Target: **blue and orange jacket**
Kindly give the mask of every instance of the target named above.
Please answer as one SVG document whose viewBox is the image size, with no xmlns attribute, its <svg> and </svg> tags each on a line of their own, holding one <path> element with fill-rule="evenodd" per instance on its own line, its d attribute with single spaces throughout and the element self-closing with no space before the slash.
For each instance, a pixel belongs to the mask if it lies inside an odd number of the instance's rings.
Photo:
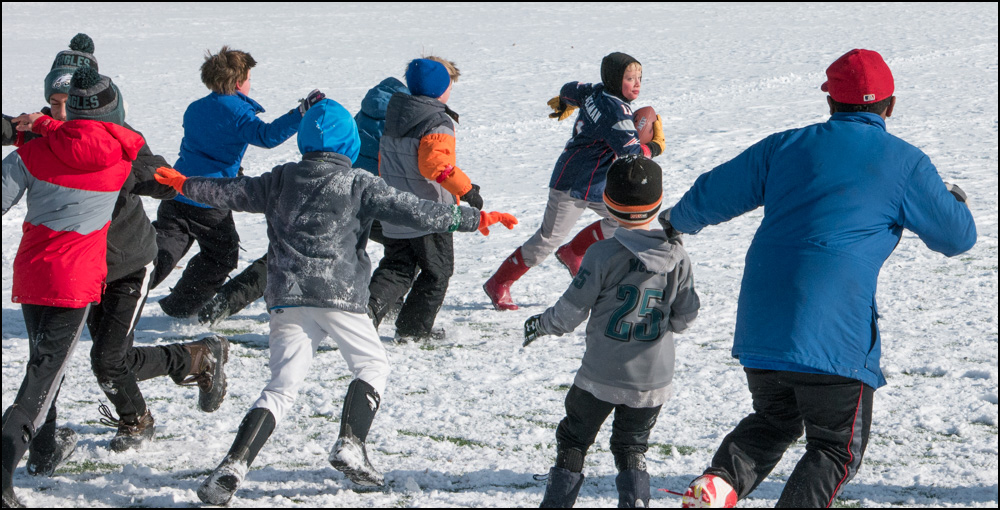
<svg viewBox="0 0 1000 510">
<path fill-rule="evenodd" d="M 876 286 L 880 269 L 901 238 L 904 228 L 915 233 L 931 249 L 951 257 L 969 250 L 976 243 L 976 228 L 969 208 L 951 195 L 924 152 L 887 132 L 883 118 L 871 113 L 836 113 L 826 122 L 771 135 L 733 159 L 700 176 L 671 211 L 670 223 L 681 232 L 692 233 L 762 206 L 765 214 L 747 253 L 738 306 L 733 353 L 744 366 L 752 368 L 838 375 L 858 380 L 876 389 L 886 383 L 880 367 L 881 345 L 877 319 Z"/>
<path fill-rule="evenodd" d="M 361 103 L 361 108 L 354 118 L 357 125 L 360 142 L 360 152 L 354 164 L 354 168 L 362 168 L 378 176 L 378 158 L 380 141 L 385 129 L 386 119 L 386 113 L 390 99 L 397 92 L 409 94 L 408 88 L 396 78 L 390 77 L 385 79 L 367 92 Z"/>
<path fill-rule="evenodd" d="M 120 189 L 130 174 L 132 164 L 144 144 L 143 138 L 135 132 L 112 123 L 84 120 L 62 122 L 43 116 L 33 126 L 34 131 L 45 136 L 28 142 L 2 160 L 2 205 L 4 214 L 27 193 L 27 211 L 23 226 L 23 234 L 13 265 L 12 301 L 17 303 L 79 309 L 99 301 L 107 273 L 107 234 Z"/>
<path fill-rule="evenodd" d="M 607 172 L 613 162 L 618 158 L 629 154 L 650 156 L 649 149 L 640 143 L 633 121 L 633 113 L 629 103 L 604 91 L 603 84 L 594 85 L 570 81 L 561 88 L 560 97 L 563 102 L 580 108 L 573 127 L 573 134 L 556 163 L 548 187 L 569 193 L 572 197 L 592 202 L 602 202 Z"/>
<path fill-rule="evenodd" d="M 189 177 L 232 178 L 237 176 L 248 145 L 269 148 L 276 147 L 297 133 L 301 115 L 296 108 L 268 124 L 256 116 L 265 111 L 259 103 L 239 92 L 228 96 L 212 92 L 207 96 L 191 103 L 185 112 L 183 120 L 184 134 L 181 144 L 179 158 L 174 166 L 179 172 Z M 179 195 L 175 200 L 200 207 L 209 207 Z"/>
</svg>

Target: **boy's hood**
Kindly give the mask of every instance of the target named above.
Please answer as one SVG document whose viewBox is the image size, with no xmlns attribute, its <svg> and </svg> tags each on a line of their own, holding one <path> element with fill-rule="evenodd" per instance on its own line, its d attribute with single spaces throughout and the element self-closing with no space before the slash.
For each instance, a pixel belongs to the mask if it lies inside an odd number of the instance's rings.
<svg viewBox="0 0 1000 510">
<path fill-rule="evenodd" d="M 645 265 L 648 270 L 662 273 L 671 272 L 684 257 L 684 253 L 680 245 L 669 242 L 664 231 L 659 229 L 649 230 L 631 230 L 624 228 L 618 228 L 613 237 L 631 252 Z"/>
<path fill-rule="evenodd" d="M 395 78 L 391 77 L 385 79 L 376 86 L 368 91 L 361 104 L 361 111 L 368 116 L 377 120 L 383 120 L 389 101 L 394 93 L 399 92 L 409 95 L 409 90 L 402 82 Z"/>
<path fill-rule="evenodd" d="M 68 166 L 84 172 L 91 172 L 105 169 L 123 160 L 134 161 L 145 142 L 140 135 L 126 128 L 113 123 L 88 120 L 74 120 L 65 122 L 60 128 L 48 135 L 48 143 L 54 153 Z"/>
<path fill-rule="evenodd" d="M 423 96 L 415 96 L 401 93 L 397 93 L 392 96 L 390 107 L 386 112 L 386 133 L 398 136 L 403 135 L 430 117 L 441 112 L 449 113 L 445 104 L 434 98 Z"/>
</svg>

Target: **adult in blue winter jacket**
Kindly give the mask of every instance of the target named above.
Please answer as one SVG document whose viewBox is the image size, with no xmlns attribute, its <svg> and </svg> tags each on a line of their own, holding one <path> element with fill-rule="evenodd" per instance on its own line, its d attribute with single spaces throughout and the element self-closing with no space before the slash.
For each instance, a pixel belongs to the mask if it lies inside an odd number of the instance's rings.
<svg viewBox="0 0 1000 510">
<path fill-rule="evenodd" d="M 808 450 L 788 479 L 777 506 L 827 507 L 859 468 L 869 435 L 874 389 L 887 384 L 880 368 L 881 349 L 875 293 L 879 269 L 898 243 L 904 228 L 914 232 L 930 248 L 951 257 L 971 249 L 976 240 L 976 229 L 961 189 L 944 183 L 924 152 L 887 132 L 885 119 L 891 115 L 896 101 L 891 71 L 877 52 L 853 49 L 829 66 L 822 90 L 828 93 L 831 116 L 827 122 L 770 135 L 730 161 L 699 177 L 677 204 L 660 216 L 665 227 L 692 234 L 764 205 L 764 217 L 748 251 L 739 300 L 733 354 L 745 368 L 755 410 L 726 437 L 705 474 L 692 482 L 684 503 L 722 503 L 728 491 L 731 504 L 755 490 L 805 429 Z"/>
<path fill-rule="evenodd" d="M 233 178 L 240 174 L 242 159 L 249 145 L 274 148 L 296 134 L 302 116 L 301 107 L 294 108 L 271 123 L 264 122 L 256 116 L 264 111 L 262 106 L 248 96 L 251 82 L 250 71 L 257 63 L 250 54 L 224 46 L 219 53 L 207 56 L 201 68 L 202 80 L 212 93 L 192 103 L 184 114 L 184 136 L 181 143 L 180 156 L 174 167 L 188 177 Z M 181 277 L 170 291 L 159 303 L 165 314 L 175 317 L 188 317 L 198 312 L 215 294 L 238 262 L 239 239 L 231 211 L 216 209 L 180 196 L 172 201 L 163 201 L 159 207 L 156 222 L 158 252 L 152 286 L 160 285 L 196 240 L 201 251 L 191 259 Z"/>
</svg>

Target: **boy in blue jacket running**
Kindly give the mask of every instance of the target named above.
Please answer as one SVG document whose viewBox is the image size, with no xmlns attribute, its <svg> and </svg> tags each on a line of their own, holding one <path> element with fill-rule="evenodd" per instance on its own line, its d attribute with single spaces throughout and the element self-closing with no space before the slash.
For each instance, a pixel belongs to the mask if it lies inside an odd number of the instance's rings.
<svg viewBox="0 0 1000 510">
<path fill-rule="evenodd" d="M 666 148 L 660 120 L 655 121 L 653 139 L 646 145 L 640 143 L 633 121 L 631 102 L 637 99 L 641 89 L 642 66 L 636 59 L 624 53 L 616 52 L 603 57 L 601 68 L 602 83 L 596 85 L 572 82 L 563 85 L 559 95 L 547 103 L 554 111 L 549 117 L 562 121 L 579 108 L 571 139 L 567 143 L 552 172 L 549 195 L 541 227 L 532 237 L 507 258 L 496 272 L 484 285 L 484 289 L 497 310 L 518 310 L 510 295 L 510 286 L 531 268 L 542 262 L 568 235 L 581 215 L 589 209 L 603 218 L 582 229 L 569 243 L 556 250 L 557 259 L 567 267 L 575 278 L 586 249 L 595 242 L 610 237 L 618 226 L 602 202 L 607 170 L 616 159 L 628 155 L 658 156 Z"/>
<path fill-rule="evenodd" d="M 209 95 L 192 103 L 184 114 L 184 136 L 181 143 L 180 156 L 173 168 L 190 177 L 231 178 L 241 174 L 241 161 L 249 145 L 273 149 L 295 134 L 306 107 L 322 98 L 322 93 L 315 90 L 295 108 L 268 124 L 256 116 L 266 110 L 248 96 L 251 88 L 251 70 L 257 63 L 250 54 L 224 46 L 218 54 L 208 54 L 201 68 L 201 80 L 212 91 Z M 238 262 L 239 237 L 230 211 L 213 208 L 180 195 L 174 200 L 161 202 L 154 225 L 157 231 L 158 252 L 152 286 L 160 285 L 196 240 L 201 251 L 192 258 L 169 295 L 160 300 L 159 305 L 167 315 L 180 318 L 193 316 L 213 297 Z"/>
<path fill-rule="evenodd" d="M 678 203 L 659 217 L 666 228 L 692 234 L 762 206 L 765 214 L 747 254 L 739 301 L 732 354 L 744 365 L 755 412 L 744 419 L 723 441 L 708 470 L 690 485 L 684 506 L 729 507 L 752 492 L 778 463 L 787 448 L 806 432 L 806 452 L 789 477 L 777 507 L 828 507 L 859 469 L 867 444 L 872 416 L 873 391 L 887 383 L 880 368 L 881 350 L 875 294 L 879 270 L 900 240 L 904 228 L 914 232 L 930 249 L 952 257 L 973 248 L 977 230 L 961 189 L 944 183 L 923 151 L 886 132 L 886 122 L 896 103 L 892 73 L 878 52 L 855 49 L 840 57 L 826 70 L 828 81 L 820 88 L 827 93 L 831 116 L 826 122 L 771 135 L 728 162 L 699 177 Z"/>
</svg>

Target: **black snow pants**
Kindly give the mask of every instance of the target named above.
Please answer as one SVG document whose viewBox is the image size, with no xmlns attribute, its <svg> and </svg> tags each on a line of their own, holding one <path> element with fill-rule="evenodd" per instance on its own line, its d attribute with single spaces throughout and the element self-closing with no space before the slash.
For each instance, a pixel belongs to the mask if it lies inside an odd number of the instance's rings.
<svg viewBox="0 0 1000 510">
<path fill-rule="evenodd" d="M 100 303 L 91 308 L 87 323 L 93 342 L 91 353 L 92 368 L 102 390 L 115 407 L 119 417 L 137 418 L 146 412 L 146 406 L 137 382 L 161 376 L 169 375 L 176 383 L 182 381 L 190 370 L 190 353 L 180 344 L 134 348 L 134 328 L 140 316 L 148 294 L 149 281 L 147 273 L 153 271 L 151 265 L 118 279 L 107 283 Z"/>
<path fill-rule="evenodd" d="M 158 250 L 156 268 L 151 286 L 156 287 L 165 279 L 194 243 L 198 242 L 200 252 L 191 258 L 181 277 L 172 289 L 170 294 L 159 301 L 161 308 L 169 315 L 176 317 L 188 317 L 197 313 L 215 294 L 225 281 L 230 272 L 237 267 L 239 255 L 239 238 L 231 211 L 198 207 L 174 200 L 161 202 L 153 225 L 156 229 Z"/>
<path fill-rule="evenodd" d="M 76 346 L 83 330 L 90 307 L 78 308 L 66 308 L 23 304 L 22 309 L 29 342 L 29 356 L 25 374 L 13 404 L 5 410 L 2 419 L 2 480 L 4 492 L 12 487 L 12 474 L 33 439 L 44 429 L 50 429 L 53 437 L 55 432 L 56 409 L 54 404 L 62 382 L 68 360 Z"/>
<path fill-rule="evenodd" d="M 373 275 L 369 287 L 370 294 L 369 309 L 378 325 L 399 297 L 407 295 L 396 321 L 397 334 L 405 336 L 426 336 L 430 333 L 437 314 L 443 303 L 454 267 L 453 233 L 434 233 L 410 239 L 384 239 L 384 255 Z"/>
<path fill-rule="evenodd" d="M 556 434 L 558 455 L 556 466 L 578 472 L 582 469 L 583 457 L 594 442 L 604 422 L 614 410 L 610 448 L 618 467 L 627 465 L 629 454 L 645 454 L 648 449 L 648 440 L 651 431 L 656 422 L 662 406 L 647 408 L 634 408 L 623 405 L 616 405 L 601 400 L 590 393 L 574 385 L 570 388 L 565 401 L 566 415 L 557 428 Z M 579 455 L 566 455 L 566 450 L 577 450 Z M 568 466 L 559 464 L 568 462 Z"/>
<path fill-rule="evenodd" d="M 780 460 L 787 448 L 806 432 L 806 452 L 793 470 L 777 503 L 777 507 L 823 508 L 830 507 L 839 492 L 853 477 L 859 468 L 867 445 L 871 422 L 874 389 L 857 380 L 831 375 L 751 369 L 744 368 L 752 396 L 754 413 L 744 418 L 724 440 L 706 473 L 717 475 L 729 482 L 741 499 L 751 493 L 767 476 Z"/>
</svg>

